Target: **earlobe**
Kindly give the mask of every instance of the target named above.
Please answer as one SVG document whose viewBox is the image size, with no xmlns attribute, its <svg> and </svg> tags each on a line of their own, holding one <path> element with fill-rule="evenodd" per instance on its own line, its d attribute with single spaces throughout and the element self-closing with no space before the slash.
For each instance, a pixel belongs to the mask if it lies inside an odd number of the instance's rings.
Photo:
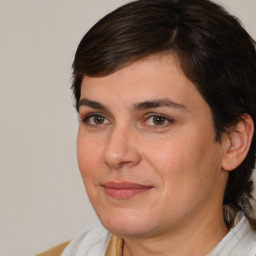
<svg viewBox="0 0 256 256">
<path fill-rule="evenodd" d="M 242 117 L 230 130 L 227 135 L 228 145 L 228 146 L 225 150 L 225 154 L 223 158 L 222 165 L 222 169 L 227 171 L 231 171 L 238 167 L 243 161 L 245 159 L 250 147 L 254 131 L 254 126 L 253 121 L 250 115 L 246 114 L 242 116 Z"/>
</svg>

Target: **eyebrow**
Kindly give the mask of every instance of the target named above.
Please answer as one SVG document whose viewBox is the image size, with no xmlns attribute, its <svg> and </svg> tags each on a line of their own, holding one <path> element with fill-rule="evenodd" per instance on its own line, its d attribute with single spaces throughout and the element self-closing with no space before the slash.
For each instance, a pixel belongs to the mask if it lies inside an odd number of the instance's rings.
<svg viewBox="0 0 256 256">
<path fill-rule="evenodd" d="M 133 105 L 133 109 L 136 111 L 144 110 L 153 108 L 164 107 L 171 107 L 177 109 L 183 110 L 187 110 L 186 106 L 181 104 L 179 104 L 167 98 L 163 99 L 157 99 L 153 100 L 145 101 L 138 103 L 137 103 Z"/>
<path fill-rule="evenodd" d="M 187 107 L 185 105 L 179 104 L 167 98 L 163 99 L 157 99 L 145 101 L 133 104 L 132 106 L 132 110 L 136 111 L 140 111 L 148 109 L 163 107 L 171 107 L 176 109 L 188 111 Z M 87 106 L 94 109 L 108 111 L 108 108 L 104 105 L 98 102 L 90 100 L 86 98 L 84 98 L 79 100 L 78 107 L 79 108 L 82 106 Z"/>
<path fill-rule="evenodd" d="M 94 109 L 101 110 L 107 110 L 108 108 L 102 104 L 98 102 L 94 101 L 84 98 L 82 99 L 80 99 L 78 105 L 78 109 L 82 106 L 86 106 L 90 107 Z"/>
</svg>

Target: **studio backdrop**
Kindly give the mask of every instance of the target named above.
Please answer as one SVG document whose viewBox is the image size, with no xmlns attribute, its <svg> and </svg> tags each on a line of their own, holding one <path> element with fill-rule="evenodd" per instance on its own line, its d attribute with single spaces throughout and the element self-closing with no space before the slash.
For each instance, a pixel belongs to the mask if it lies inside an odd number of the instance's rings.
<svg viewBox="0 0 256 256">
<path fill-rule="evenodd" d="M 69 240 L 84 229 L 91 229 L 99 224 L 85 193 L 76 160 L 76 137 L 78 126 L 78 119 L 70 89 L 71 81 L 71 67 L 76 48 L 81 38 L 94 23 L 110 11 L 128 1 L 124 0 L 0 0 L 0 130 L 0 256 L 27 256 L 44 250 L 62 242 Z M 256 0 L 222 0 L 221 2 L 234 14 L 239 17 L 250 34 L 256 39 Z"/>
</svg>

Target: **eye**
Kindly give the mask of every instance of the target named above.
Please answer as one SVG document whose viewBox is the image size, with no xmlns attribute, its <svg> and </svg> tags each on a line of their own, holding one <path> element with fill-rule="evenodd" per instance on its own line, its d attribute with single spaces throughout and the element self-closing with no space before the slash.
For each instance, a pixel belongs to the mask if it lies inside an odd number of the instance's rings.
<svg viewBox="0 0 256 256">
<path fill-rule="evenodd" d="M 162 126 L 170 124 L 168 123 L 172 123 L 175 121 L 171 120 L 171 119 L 159 114 L 150 114 L 152 115 L 148 116 L 144 124 L 146 125 L 153 126 Z"/>
<path fill-rule="evenodd" d="M 104 116 L 100 114 L 90 114 L 81 119 L 81 122 L 85 123 L 92 126 L 103 125 L 110 123 L 110 121 Z"/>
</svg>

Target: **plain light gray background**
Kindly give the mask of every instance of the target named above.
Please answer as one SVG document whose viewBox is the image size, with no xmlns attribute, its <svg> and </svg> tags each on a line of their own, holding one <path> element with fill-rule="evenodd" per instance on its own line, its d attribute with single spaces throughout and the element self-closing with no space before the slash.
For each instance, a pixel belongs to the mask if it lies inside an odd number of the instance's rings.
<svg viewBox="0 0 256 256">
<path fill-rule="evenodd" d="M 101 17 L 118 6 L 129 1 L 123 0 L 0 0 L 0 114 L 1 118 L 0 131 L 0 203 L 1 207 L 0 230 L 0 255 L 9 256 L 19 256 L 32 255 L 71 238 L 85 228 L 90 229 L 98 224 L 97 218 L 94 213 L 86 196 L 76 161 L 76 136 L 78 125 L 77 115 L 73 107 L 73 102 L 70 89 L 71 79 L 71 66 L 76 48 L 80 40 L 87 30 Z M 251 35 L 256 39 L 256 0 L 223 0 L 222 2 L 236 15 L 240 18 Z"/>
</svg>

